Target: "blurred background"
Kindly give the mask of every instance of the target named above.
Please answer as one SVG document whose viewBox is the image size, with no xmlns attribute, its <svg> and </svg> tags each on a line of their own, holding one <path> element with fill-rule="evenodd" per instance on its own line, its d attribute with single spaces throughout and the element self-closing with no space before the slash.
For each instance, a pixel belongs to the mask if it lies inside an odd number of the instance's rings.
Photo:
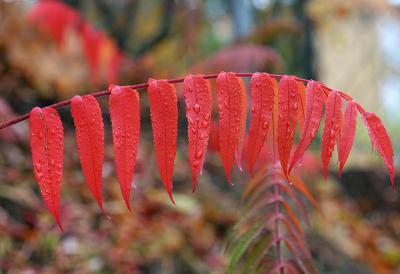
<svg viewBox="0 0 400 274">
<path fill-rule="evenodd" d="M 354 97 L 369 111 L 377 113 L 382 119 L 393 141 L 396 167 L 399 163 L 400 79 L 400 0 L 177 0 L 106 0 L 66 1 L 0 0 L 0 122 L 30 111 L 33 106 L 44 106 L 81 94 L 107 89 L 108 83 L 131 84 L 146 82 L 148 78 L 176 78 L 191 73 L 217 73 L 222 70 L 241 72 L 264 71 L 274 73 L 294 74 L 307 79 L 317 79 Z M 61 234 L 41 198 L 32 170 L 27 121 L 0 131 L 0 273 L 224 273 L 229 258 L 224 251 L 227 237 L 240 218 L 240 199 L 249 176 L 235 171 L 235 187 L 228 186 L 217 152 L 215 131 L 211 138 L 203 176 L 199 177 L 197 193 L 191 194 L 191 177 L 187 154 L 187 135 L 183 101 L 179 102 L 180 113 L 178 147 L 174 176 L 174 196 L 177 206 L 172 206 L 160 181 L 156 166 L 152 141 L 148 102 L 145 93 L 141 94 L 142 128 L 132 201 L 133 213 L 126 209 L 116 180 L 107 97 L 100 98 L 105 124 L 105 159 L 103 169 L 103 194 L 106 211 L 112 219 L 106 219 L 91 196 L 81 173 L 72 119 L 68 107 L 58 109 L 65 128 L 64 172 L 61 199 L 61 216 L 65 231 Z M 322 179 L 319 152 L 320 137 L 314 141 L 313 150 L 303 162 L 303 178 L 320 206 L 318 210 L 310 206 L 310 222 L 304 226 L 315 264 L 321 273 L 400 273 L 400 200 L 398 191 L 392 192 L 383 162 L 376 151 L 372 153 L 368 135 L 359 118 L 355 144 L 342 178 L 338 179 L 335 155 L 331 162 L 331 174 L 326 184 Z M 181 85 L 177 85 L 178 96 L 182 97 Z"/>
</svg>

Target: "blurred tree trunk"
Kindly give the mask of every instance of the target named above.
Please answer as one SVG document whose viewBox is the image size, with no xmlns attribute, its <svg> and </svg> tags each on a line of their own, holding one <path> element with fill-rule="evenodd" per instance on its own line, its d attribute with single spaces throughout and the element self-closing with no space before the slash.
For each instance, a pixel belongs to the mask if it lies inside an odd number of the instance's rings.
<svg viewBox="0 0 400 274">
<path fill-rule="evenodd" d="M 235 37 L 237 39 L 243 36 L 248 35 L 252 31 L 254 24 L 254 17 L 253 8 L 250 1 L 246 0 L 229 0 L 229 6 L 232 14 Z"/>
</svg>

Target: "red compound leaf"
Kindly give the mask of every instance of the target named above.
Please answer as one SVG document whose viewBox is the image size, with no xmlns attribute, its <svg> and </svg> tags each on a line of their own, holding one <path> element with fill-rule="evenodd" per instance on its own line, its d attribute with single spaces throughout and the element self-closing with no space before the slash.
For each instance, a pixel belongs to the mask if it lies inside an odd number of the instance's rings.
<svg viewBox="0 0 400 274">
<path fill-rule="evenodd" d="M 102 169 L 104 154 L 104 129 L 101 111 L 99 104 L 95 98 L 89 94 L 85 96 L 74 96 L 71 102 L 71 109 L 72 115 L 76 129 L 76 140 L 81 164 L 84 176 L 91 192 L 100 207 L 103 211 L 102 200 Z"/>
<path fill-rule="evenodd" d="M 220 72 L 216 80 L 219 115 L 219 144 L 220 154 L 223 164 L 228 182 L 231 182 L 231 168 L 237 152 L 239 143 L 239 137 L 241 133 L 243 125 L 243 100 L 245 100 L 245 95 L 243 92 L 243 86 L 240 79 L 233 73 Z"/>
<path fill-rule="evenodd" d="M 210 135 L 210 128 L 212 105 L 211 88 L 209 82 L 200 75 L 196 75 L 194 76 L 190 75 L 184 78 L 184 91 L 186 106 L 186 115 L 188 122 L 188 133 L 189 155 L 189 159 L 192 170 L 192 181 L 193 193 L 196 189 L 196 176 L 202 172 L 204 160 Z"/>
<path fill-rule="evenodd" d="M 356 131 L 357 115 L 357 107 L 355 102 L 351 101 L 347 103 L 347 105 L 344 116 L 343 123 L 341 131 L 340 140 L 338 144 L 338 158 L 340 165 L 339 172 L 339 176 L 341 176 L 343 168 L 347 160 L 354 142 L 355 135 Z"/>
<path fill-rule="evenodd" d="M 43 109 L 36 107 L 31 112 L 29 117 L 30 139 L 30 144 L 35 175 L 42 195 L 48 208 L 54 217 L 61 230 L 63 230 L 59 215 L 60 199 L 61 183 L 63 168 L 63 149 L 64 145 L 63 126 L 57 111 L 52 108 L 47 107 Z"/>
<path fill-rule="evenodd" d="M 174 203 L 172 195 L 172 181 L 175 157 L 176 153 L 177 129 L 178 119 L 177 98 L 175 88 L 173 85 L 164 80 L 156 80 L 150 79 L 148 82 L 148 92 L 150 104 L 150 110 L 152 125 L 156 157 L 157 163 L 162 181 L 172 202 Z"/>
<path fill-rule="evenodd" d="M 274 83 L 272 78 L 266 73 L 254 73 L 250 81 L 251 93 L 251 117 L 247 149 L 248 167 L 249 172 L 253 177 L 253 168 L 258 158 L 260 152 L 263 146 L 273 117 L 274 105 Z"/>
<path fill-rule="evenodd" d="M 394 189 L 394 177 L 393 154 L 393 149 L 391 141 L 389 136 L 381 120 L 376 114 L 369 112 L 364 111 L 358 104 L 357 106 L 361 113 L 363 118 L 363 121 L 367 128 L 371 141 L 372 147 L 377 149 L 384 161 L 389 173 L 392 186 Z"/>
<path fill-rule="evenodd" d="M 297 146 L 290 163 L 289 172 L 294 168 L 301 159 L 307 149 L 312 142 L 318 131 L 323 113 L 325 103 L 324 98 L 323 89 L 320 83 L 314 81 L 310 81 L 307 86 L 306 105 L 305 117 L 303 129 Z"/>
<path fill-rule="evenodd" d="M 294 77 L 289 76 L 285 75 L 281 79 L 279 83 L 278 106 L 279 113 L 277 139 L 278 151 L 279 157 L 281 164 L 285 177 L 287 177 L 288 171 L 288 163 L 290 155 L 295 131 L 299 108 L 300 104 L 301 104 L 299 94 L 299 87 Z"/>
<path fill-rule="evenodd" d="M 335 144 L 340 133 L 340 128 L 342 117 L 342 113 L 341 109 L 342 105 L 342 100 L 340 95 L 338 91 L 333 91 L 329 93 L 326 105 L 326 110 L 322 137 L 321 156 L 322 161 L 323 165 L 325 179 L 327 179 L 329 161 L 330 161 Z"/>
<path fill-rule="evenodd" d="M 110 86 L 111 94 L 109 104 L 111 123 L 112 121 L 112 131 L 115 156 L 116 171 L 122 194 L 129 211 L 131 209 L 130 204 L 130 197 L 131 187 L 133 183 L 133 179 L 135 168 L 140 131 L 140 102 L 138 92 L 128 87 Z"/>
</svg>

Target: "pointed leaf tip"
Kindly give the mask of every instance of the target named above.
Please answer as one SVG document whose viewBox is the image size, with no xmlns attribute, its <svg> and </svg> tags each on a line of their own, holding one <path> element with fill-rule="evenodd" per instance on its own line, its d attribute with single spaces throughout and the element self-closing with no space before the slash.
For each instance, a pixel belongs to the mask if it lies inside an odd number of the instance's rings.
<svg viewBox="0 0 400 274">
<path fill-rule="evenodd" d="M 36 107 L 31 112 L 29 117 L 30 139 L 30 144 L 32 155 L 32 159 L 35 175 L 42 195 L 48 208 L 55 219 L 61 231 L 63 230 L 59 214 L 61 185 L 63 168 L 63 151 L 64 143 L 63 126 L 57 111 L 49 107 L 43 109 Z"/>
</svg>

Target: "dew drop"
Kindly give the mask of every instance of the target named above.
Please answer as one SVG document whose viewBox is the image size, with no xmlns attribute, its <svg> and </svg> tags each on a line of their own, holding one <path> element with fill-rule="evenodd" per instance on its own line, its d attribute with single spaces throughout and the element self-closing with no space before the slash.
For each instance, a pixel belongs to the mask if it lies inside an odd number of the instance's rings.
<svg viewBox="0 0 400 274">
<path fill-rule="evenodd" d="M 228 101 L 224 101 L 224 104 L 225 108 L 229 109 L 229 105 Z"/>
<path fill-rule="evenodd" d="M 199 113 L 200 109 L 200 106 L 197 102 L 195 105 L 194 103 L 193 110 L 197 113 Z"/>
<path fill-rule="evenodd" d="M 196 159 L 200 159 L 203 155 L 203 151 L 200 150 L 196 152 L 195 157 Z"/>
<path fill-rule="evenodd" d="M 202 127 L 205 128 L 209 127 L 209 122 L 207 121 L 203 121 L 202 123 Z"/>
</svg>

